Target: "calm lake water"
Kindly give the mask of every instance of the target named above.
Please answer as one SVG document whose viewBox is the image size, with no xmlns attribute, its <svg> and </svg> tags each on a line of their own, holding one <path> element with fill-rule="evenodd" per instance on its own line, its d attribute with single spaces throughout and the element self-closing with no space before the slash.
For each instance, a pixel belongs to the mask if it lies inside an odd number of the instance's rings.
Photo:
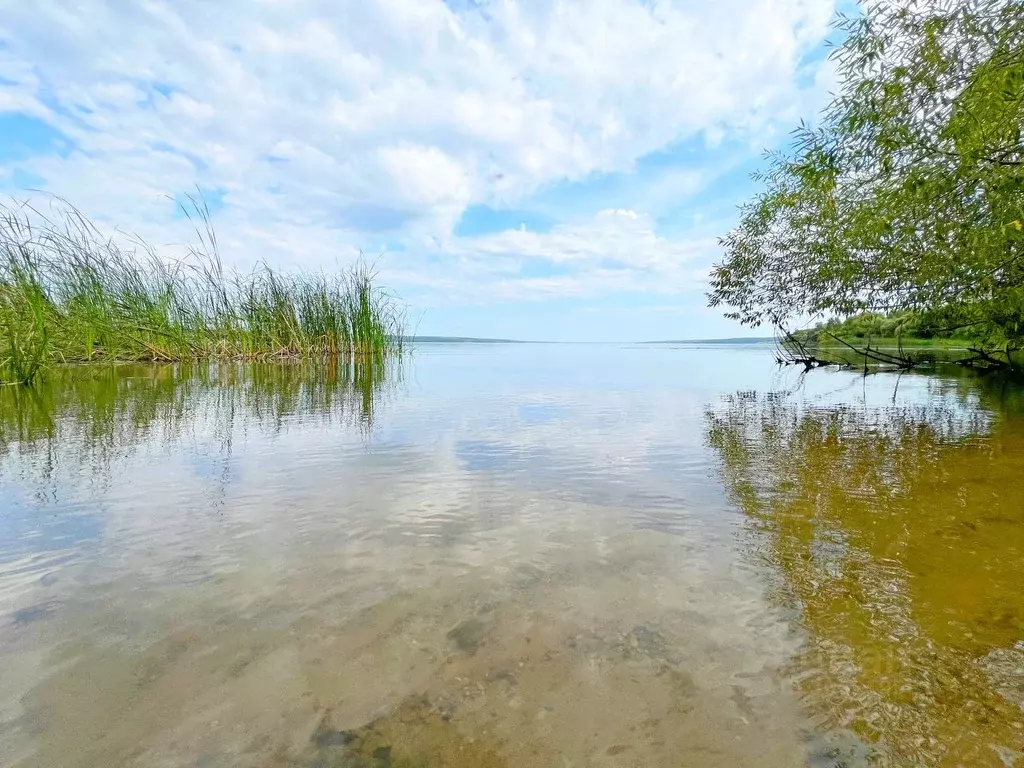
<svg viewBox="0 0 1024 768">
<path fill-rule="evenodd" d="M 735 766 L 1024 766 L 1024 389 L 958 374 L 896 376 L 778 369 L 768 345 L 424 345 L 400 366 L 352 369 L 335 365 L 152 367 L 59 370 L 33 391 L 0 387 L 0 765 L 22 768 L 270 768 Z"/>
</svg>

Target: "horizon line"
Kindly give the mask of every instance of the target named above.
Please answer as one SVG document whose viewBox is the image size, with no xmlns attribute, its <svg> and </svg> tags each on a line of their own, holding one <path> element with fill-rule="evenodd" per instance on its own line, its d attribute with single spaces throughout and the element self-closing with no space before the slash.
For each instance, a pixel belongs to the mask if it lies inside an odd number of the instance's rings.
<svg viewBox="0 0 1024 768">
<path fill-rule="evenodd" d="M 760 342 L 773 340 L 774 336 L 758 336 L 679 339 L 649 340 L 616 341 L 612 340 L 551 340 L 498 338 L 463 336 L 451 336 L 432 334 L 412 335 L 405 337 L 406 341 L 429 343 L 480 343 L 503 344 L 643 344 L 722 343 Z"/>
</svg>

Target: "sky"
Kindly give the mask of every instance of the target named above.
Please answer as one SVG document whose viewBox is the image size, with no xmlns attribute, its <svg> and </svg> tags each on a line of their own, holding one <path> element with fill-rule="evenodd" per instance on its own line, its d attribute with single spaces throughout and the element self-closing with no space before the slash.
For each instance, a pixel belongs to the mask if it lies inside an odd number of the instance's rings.
<svg viewBox="0 0 1024 768">
<path fill-rule="evenodd" d="M 737 223 L 737 206 L 758 189 L 748 176 L 764 163 L 763 151 L 784 145 L 793 127 L 825 106 L 836 79 L 825 48 L 835 0 L 217 0 L 0 0 L 0 195 L 45 201 L 52 194 L 68 200 L 105 230 L 133 233 L 172 258 L 195 238 L 179 204 L 199 191 L 211 212 L 223 261 L 230 267 L 248 271 L 262 262 L 289 270 L 334 270 L 361 257 L 374 264 L 380 281 L 406 301 L 414 330 L 422 334 L 570 341 L 625 341 L 765 335 L 765 329 L 745 329 L 705 306 L 709 269 L 723 255 L 717 239 Z"/>
</svg>

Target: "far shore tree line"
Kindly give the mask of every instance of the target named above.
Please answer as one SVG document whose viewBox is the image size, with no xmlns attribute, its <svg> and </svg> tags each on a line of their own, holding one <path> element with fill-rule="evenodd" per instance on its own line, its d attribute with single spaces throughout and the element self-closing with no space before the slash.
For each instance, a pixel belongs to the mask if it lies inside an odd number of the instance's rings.
<svg viewBox="0 0 1024 768">
<path fill-rule="evenodd" d="M 762 190 L 742 208 L 740 224 L 721 240 L 726 255 L 713 271 L 709 304 L 724 308 L 727 316 L 750 326 L 769 324 L 778 329 L 792 355 L 809 357 L 805 343 L 824 335 L 856 340 L 877 337 L 964 339 L 975 353 L 968 360 L 990 367 L 1021 369 L 1023 361 L 1024 311 L 1024 2 L 1009 0 L 869 0 L 856 14 L 840 17 L 836 26 L 840 42 L 832 53 L 840 82 L 833 100 L 813 124 L 801 124 L 789 149 L 769 155 L 766 169 L 756 176 Z"/>
<path fill-rule="evenodd" d="M 865 312 L 846 318 L 835 317 L 792 332 L 793 337 L 804 343 L 828 344 L 840 340 L 862 343 L 884 343 L 889 345 L 910 344 L 921 342 L 957 344 L 961 346 L 984 345 L 990 340 L 991 330 L 986 323 L 963 324 L 943 311 L 928 312 L 905 310 L 888 314 L 872 312 Z"/>
</svg>

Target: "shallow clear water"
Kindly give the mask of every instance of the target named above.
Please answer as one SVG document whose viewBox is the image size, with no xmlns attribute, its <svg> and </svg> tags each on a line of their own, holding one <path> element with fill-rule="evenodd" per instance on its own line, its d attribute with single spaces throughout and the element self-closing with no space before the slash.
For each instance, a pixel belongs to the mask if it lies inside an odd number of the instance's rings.
<svg viewBox="0 0 1024 768">
<path fill-rule="evenodd" d="M 1024 391 L 1009 384 L 948 373 L 930 376 L 779 370 L 768 346 L 427 345 L 389 369 L 315 365 L 67 369 L 30 391 L 0 387 L 0 765 L 21 767 L 316 766 L 1007 766 L 1024 760 Z"/>
</svg>

